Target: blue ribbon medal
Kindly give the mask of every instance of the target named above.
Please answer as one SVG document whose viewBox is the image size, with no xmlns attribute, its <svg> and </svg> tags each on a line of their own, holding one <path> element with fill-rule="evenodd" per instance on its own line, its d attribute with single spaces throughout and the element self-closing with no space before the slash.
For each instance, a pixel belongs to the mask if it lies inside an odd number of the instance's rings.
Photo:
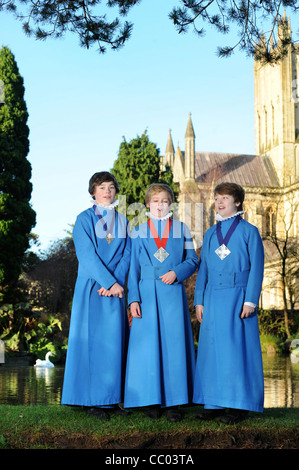
<svg viewBox="0 0 299 470">
<path fill-rule="evenodd" d="M 219 257 L 222 260 L 226 258 L 231 252 L 227 247 L 227 245 L 232 235 L 235 230 L 241 219 L 240 215 L 239 215 L 235 217 L 233 222 L 230 227 L 224 239 L 221 230 L 221 221 L 218 222 L 216 226 L 216 231 L 219 244 L 219 248 L 216 249 L 215 252 Z"/>
<path fill-rule="evenodd" d="M 107 224 L 98 210 L 95 204 L 93 207 L 93 208 L 96 214 L 101 222 L 103 226 L 103 229 L 106 233 L 107 234 L 105 238 L 108 244 L 110 244 L 114 239 L 112 234 L 115 220 L 115 213 L 112 220 L 111 226 L 108 228 Z"/>
</svg>

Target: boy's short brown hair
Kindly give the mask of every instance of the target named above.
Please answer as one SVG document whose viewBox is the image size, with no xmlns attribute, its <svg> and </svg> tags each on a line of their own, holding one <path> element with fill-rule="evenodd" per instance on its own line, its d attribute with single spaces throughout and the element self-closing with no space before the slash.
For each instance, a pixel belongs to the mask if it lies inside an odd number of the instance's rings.
<svg viewBox="0 0 299 470">
<path fill-rule="evenodd" d="M 163 191 L 167 191 L 169 198 L 169 204 L 172 204 L 174 201 L 174 195 L 172 190 L 167 184 L 163 183 L 155 183 L 151 185 L 150 185 L 147 190 L 145 196 L 145 201 L 146 205 L 148 205 L 153 195 L 159 193 Z"/>
<path fill-rule="evenodd" d="M 238 184 L 229 182 L 224 182 L 217 185 L 214 190 L 214 196 L 217 194 L 222 194 L 220 195 L 226 194 L 230 195 L 234 198 L 234 202 L 236 203 L 240 202 L 239 210 L 243 210 L 243 204 L 245 197 L 245 191 L 242 186 Z"/>
<path fill-rule="evenodd" d="M 102 171 L 104 172 L 97 172 L 90 178 L 89 183 L 89 192 L 92 196 L 93 197 L 95 191 L 95 187 L 105 182 L 111 182 L 114 184 L 117 194 L 119 191 L 119 185 L 114 175 L 106 171 Z"/>
</svg>

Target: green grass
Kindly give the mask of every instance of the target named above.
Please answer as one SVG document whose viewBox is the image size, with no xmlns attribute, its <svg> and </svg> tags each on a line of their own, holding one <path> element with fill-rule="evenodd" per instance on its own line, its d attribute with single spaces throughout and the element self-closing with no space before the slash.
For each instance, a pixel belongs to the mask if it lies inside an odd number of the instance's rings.
<svg viewBox="0 0 299 470">
<path fill-rule="evenodd" d="M 249 419 L 235 425 L 228 426 L 217 421 L 207 422 L 199 421 L 195 416 L 198 407 L 186 408 L 183 421 L 176 423 L 169 423 L 164 415 L 158 420 L 151 420 L 143 416 L 143 411 L 135 411 L 127 416 L 111 415 L 111 419 L 107 421 L 102 421 L 93 416 L 88 416 L 82 408 L 68 407 L 57 405 L 24 406 L 20 405 L 0 405 L 0 449 L 32 449 L 99 448 L 137 448 L 141 445 L 153 448 L 183 448 L 189 441 L 189 447 L 199 447 L 203 445 L 207 448 L 223 447 L 227 445 L 246 446 L 245 441 L 252 447 L 269 442 L 269 436 L 276 441 L 272 445 L 284 448 L 284 442 L 288 441 L 287 447 L 299 447 L 299 408 L 276 408 L 266 409 L 263 414 L 250 413 Z"/>
</svg>

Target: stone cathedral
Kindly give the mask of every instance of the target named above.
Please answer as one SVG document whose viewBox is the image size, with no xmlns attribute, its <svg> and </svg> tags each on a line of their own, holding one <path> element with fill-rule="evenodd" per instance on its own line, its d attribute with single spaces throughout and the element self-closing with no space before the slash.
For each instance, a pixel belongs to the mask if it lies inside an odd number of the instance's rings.
<svg viewBox="0 0 299 470">
<path fill-rule="evenodd" d="M 299 308 L 298 278 L 294 274 L 298 269 L 298 251 L 297 244 L 299 229 L 299 99 L 299 45 L 290 45 L 286 56 L 276 65 L 263 65 L 259 62 L 254 61 L 254 109 L 255 131 L 255 155 L 207 152 L 196 151 L 196 138 L 190 113 L 187 123 L 185 138 L 185 149 L 174 148 L 171 131 L 169 131 L 165 154 L 162 158 L 162 165 L 169 164 L 173 170 L 174 180 L 179 186 L 179 207 L 181 220 L 185 221 L 191 230 L 197 249 L 201 246 L 203 234 L 215 222 L 214 199 L 213 190 L 216 184 L 225 181 L 235 182 L 243 186 L 246 191 L 244 217 L 251 223 L 257 226 L 264 241 L 265 251 L 265 276 L 260 308 L 283 309 L 283 290 L 288 294 L 288 308 Z M 287 268 L 284 279 L 288 276 L 286 289 L 281 289 L 284 281 L 281 274 L 282 261 L 274 242 L 280 246 L 288 246 L 289 252 L 296 253 L 286 262 Z M 281 21 L 286 21 L 291 34 L 290 20 L 285 18 Z"/>
</svg>

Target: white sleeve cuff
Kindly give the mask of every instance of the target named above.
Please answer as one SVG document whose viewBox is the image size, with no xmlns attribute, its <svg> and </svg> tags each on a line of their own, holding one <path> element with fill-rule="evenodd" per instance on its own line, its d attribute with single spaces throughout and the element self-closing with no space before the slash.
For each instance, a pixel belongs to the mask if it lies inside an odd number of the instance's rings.
<svg viewBox="0 0 299 470">
<path fill-rule="evenodd" d="M 256 304 L 255 304 L 251 302 L 244 302 L 244 305 L 247 305 L 251 307 L 256 308 Z"/>
</svg>

